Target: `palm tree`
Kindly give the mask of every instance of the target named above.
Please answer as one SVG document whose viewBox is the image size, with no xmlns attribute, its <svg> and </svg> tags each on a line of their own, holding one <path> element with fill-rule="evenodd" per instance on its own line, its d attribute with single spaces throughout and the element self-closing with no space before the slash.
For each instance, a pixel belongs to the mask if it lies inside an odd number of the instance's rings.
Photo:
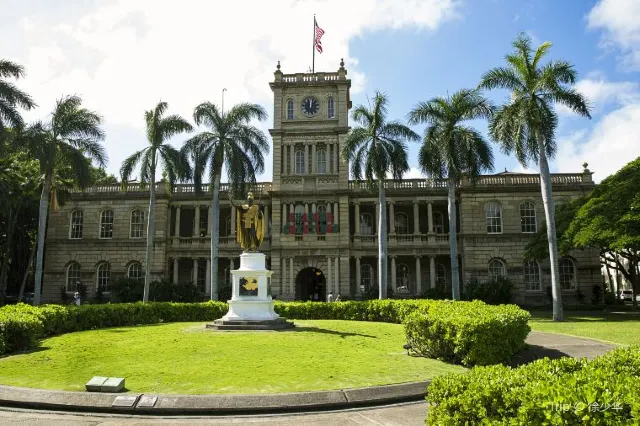
<svg viewBox="0 0 640 426">
<path fill-rule="evenodd" d="M 555 131 L 559 120 L 553 106 L 557 103 L 562 104 L 581 116 L 591 118 L 588 101 L 571 86 L 576 82 L 577 74 L 573 66 L 565 61 L 550 61 L 542 66 L 541 60 L 552 46 L 550 42 L 543 43 L 534 51 L 531 46 L 531 39 L 524 34 L 520 34 L 513 43 L 514 52 L 506 56 L 507 66 L 495 68 L 484 74 L 479 87 L 489 89 L 506 89 L 510 91 L 510 99 L 508 103 L 499 107 L 490 122 L 489 131 L 492 138 L 500 144 L 503 151 L 508 154 L 513 152 L 520 163 L 525 167 L 529 161 L 539 162 L 541 190 L 546 220 L 551 270 L 553 308 L 553 321 L 563 321 L 563 314 L 559 276 L 558 253 L 551 182 L 548 161 L 556 152 Z"/>
<path fill-rule="evenodd" d="M 42 183 L 42 193 L 40 199 L 37 241 L 34 304 L 39 304 L 42 281 L 44 246 L 50 196 L 53 208 L 57 206 L 57 198 L 54 189 L 54 180 L 62 167 L 73 172 L 73 178 L 78 187 L 85 188 L 90 182 L 90 171 L 91 161 L 95 161 L 99 166 L 105 166 L 107 156 L 103 147 L 100 142 L 105 136 L 101 128 L 102 118 L 97 113 L 82 107 L 82 99 L 77 96 L 64 96 L 57 101 L 49 123 L 38 122 L 32 125 L 27 129 L 24 139 L 30 154 L 39 161 Z"/>
<path fill-rule="evenodd" d="M 387 222 L 385 188 L 388 173 L 392 174 L 392 179 L 401 179 L 403 174 L 409 170 L 407 147 L 404 140 L 417 141 L 420 137 L 406 126 L 397 121 L 386 121 L 388 100 L 385 94 L 376 91 L 372 107 L 359 106 L 352 112 L 352 119 L 360 125 L 350 131 L 345 140 L 341 155 L 350 163 L 352 176 L 357 180 L 365 179 L 367 184 L 371 187 L 377 186 L 379 207 L 378 238 L 378 273 L 379 299 L 385 299 L 387 294 Z"/>
<path fill-rule="evenodd" d="M 209 167 L 209 178 L 213 186 L 209 222 L 211 239 L 210 292 L 211 300 L 218 300 L 218 293 L 219 223 L 219 213 L 220 209 L 219 194 L 223 166 L 225 167 L 232 192 L 242 192 L 246 183 L 251 184 L 256 182 L 256 174 L 264 172 L 264 155 L 269 153 L 269 145 L 266 135 L 259 129 L 250 124 L 251 120 L 256 119 L 260 121 L 266 120 L 268 114 L 260 105 L 247 103 L 235 105 L 227 114 L 219 110 L 215 103 L 205 102 L 194 108 L 194 121 L 199 126 L 204 126 L 209 128 L 185 142 L 182 151 L 191 155 L 194 163 L 193 178 L 196 192 L 201 194 L 202 180 L 205 169 Z"/>
<path fill-rule="evenodd" d="M 19 89 L 12 83 L 3 79 L 10 77 L 17 79 L 24 77 L 25 72 L 22 66 L 8 60 L 0 59 L 0 134 L 8 127 L 22 127 L 24 123 L 22 118 L 18 111 L 18 106 L 28 110 L 36 106 L 29 95 Z"/>
<path fill-rule="evenodd" d="M 184 132 L 190 132 L 194 129 L 186 120 L 178 115 L 164 116 L 169 104 L 165 102 L 159 102 L 154 109 L 145 112 L 146 130 L 149 146 L 134 153 L 123 162 L 120 171 L 122 186 L 126 186 L 136 165 L 140 162 L 140 182 L 149 183 L 150 200 L 147 218 L 147 227 L 145 273 L 143 303 L 148 302 L 151 276 L 151 262 L 153 250 L 153 240 L 155 231 L 156 175 L 159 161 L 167 176 L 169 184 L 173 185 L 178 179 L 183 181 L 190 177 L 190 170 L 187 158 L 167 142 L 171 137 Z"/>
<path fill-rule="evenodd" d="M 493 156 L 490 145 L 477 130 L 464 124 L 468 120 L 491 117 L 493 107 L 478 91 L 463 89 L 446 98 L 437 97 L 417 105 L 409 114 L 410 124 L 427 123 L 422 147 L 419 153 L 419 163 L 424 173 L 436 179 L 448 179 L 448 201 L 452 296 L 454 300 L 460 300 L 459 268 L 457 250 L 456 227 L 457 217 L 455 199 L 456 184 L 465 176 L 473 182 L 482 172 L 493 169 Z"/>
</svg>

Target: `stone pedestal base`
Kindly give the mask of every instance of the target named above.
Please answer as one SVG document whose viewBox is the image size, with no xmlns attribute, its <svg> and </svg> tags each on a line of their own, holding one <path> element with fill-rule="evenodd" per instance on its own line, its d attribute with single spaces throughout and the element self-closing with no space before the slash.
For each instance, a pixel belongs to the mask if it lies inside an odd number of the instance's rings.
<svg viewBox="0 0 640 426">
<path fill-rule="evenodd" d="M 274 304 L 271 294 L 271 278 L 273 271 L 266 270 L 265 263 L 265 254 L 256 252 L 243 252 L 240 257 L 240 265 L 239 269 L 231 271 L 232 277 L 232 298 L 228 301 L 229 307 L 227 314 L 207 326 L 208 328 L 234 330 L 263 330 L 292 328 L 293 324 L 281 318 L 274 310 Z"/>
</svg>

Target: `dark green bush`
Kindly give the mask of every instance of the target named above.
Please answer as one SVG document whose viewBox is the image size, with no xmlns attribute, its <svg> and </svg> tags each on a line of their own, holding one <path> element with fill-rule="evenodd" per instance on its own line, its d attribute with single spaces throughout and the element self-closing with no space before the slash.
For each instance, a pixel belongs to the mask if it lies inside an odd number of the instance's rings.
<svg viewBox="0 0 640 426">
<path fill-rule="evenodd" d="M 489 304 L 507 304 L 512 302 L 512 295 L 513 283 L 506 277 L 497 277 L 487 282 L 481 282 L 476 278 L 472 278 L 468 280 L 463 289 L 462 300 L 480 300 Z"/>
<path fill-rule="evenodd" d="M 566 358 L 551 360 L 547 358 L 513 369 L 505 366 L 475 367 L 469 373 L 447 375 L 436 377 L 427 389 L 427 399 L 431 404 L 427 417 L 427 425 L 481 424 L 548 425 L 613 425 L 632 424 L 640 418 L 640 346 L 626 348 L 619 348 L 593 360 Z"/>
<path fill-rule="evenodd" d="M 524 347 L 524 342 L 530 331 L 528 323 L 531 314 L 514 305 L 492 306 L 479 301 L 468 302 L 433 301 L 426 310 L 413 311 L 404 321 L 405 333 L 413 354 L 465 365 L 489 365 L 508 361 L 516 353 Z"/>
</svg>

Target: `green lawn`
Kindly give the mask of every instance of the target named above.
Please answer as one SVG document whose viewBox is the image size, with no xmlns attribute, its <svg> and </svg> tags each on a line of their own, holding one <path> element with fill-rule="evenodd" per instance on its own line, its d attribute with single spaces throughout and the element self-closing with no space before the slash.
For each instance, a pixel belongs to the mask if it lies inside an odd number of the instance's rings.
<svg viewBox="0 0 640 426">
<path fill-rule="evenodd" d="M 435 360 L 407 356 L 402 346 L 405 342 L 402 326 L 397 324 L 342 321 L 295 321 L 297 330 L 284 332 L 218 332 L 205 330 L 204 323 L 183 323 L 117 328 L 73 333 L 44 340 L 40 348 L 30 353 L 0 358 L 0 384 L 41 388 L 81 391 L 92 376 L 110 376 L 125 377 L 127 390 L 139 392 L 199 394 L 214 393 L 270 393 L 338 389 L 424 380 L 448 372 L 465 371 L 461 368 Z"/>
<path fill-rule="evenodd" d="M 551 321 L 552 316 L 550 312 L 532 312 L 532 319 L 530 323 L 533 330 L 571 335 L 601 340 L 616 343 L 629 345 L 640 344 L 640 314 L 633 312 L 615 313 L 592 312 L 565 312 L 565 322 L 555 322 Z"/>
</svg>

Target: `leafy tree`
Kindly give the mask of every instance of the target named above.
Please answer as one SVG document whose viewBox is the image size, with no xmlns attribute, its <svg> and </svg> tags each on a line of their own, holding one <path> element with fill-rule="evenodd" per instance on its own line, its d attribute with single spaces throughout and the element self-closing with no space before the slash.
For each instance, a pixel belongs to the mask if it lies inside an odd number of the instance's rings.
<svg viewBox="0 0 640 426">
<path fill-rule="evenodd" d="M 345 139 L 342 155 L 350 164 L 353 177 L 357 180 L 364 179 L 369 187 L 377 187 L 379 207 L 378 238 L 378 271 L 379 299 L 387 299 L 387 274 L 382 271 L 388 271 L 387 264 L 387 222 L 385 188 L 387 173 L 391 174 L 393 179 L 400 179 L 409 169 L 406 141 L 419 141 L 419 136 L 409 128 L 398 121 L 387 121 L 388 105 L 388 98 L 383 94 L 377 91 L 373 100 L 373 105 L 369 109 L 361 104 L 352 112 L 352 118 L 359 126 L 352 129 Z"/>
<path fill-rule="evenodd" d="M 218 299 L 219 215 L 220 210 L 219 195 L 223 165 L 226 169 L 232 192 L 243 192 L 246 183 L 253 184 L 256 180 L 256 174 L 264 172 L 264 154 L 269 153 L 269 144 L 266 136 L 262 131 L 251 124 L 251 120 L 256 119 L 262 121 L 267 118 L 267 113 L 260 105 L 245 103 L 236 105 L 227 113 L 220 111 L 216 105 L 208 101 L 197 106 L 194 110 L 194 121 L 199 126 L 204 126 L 208 129 L 200 133 L 185 142 L 182 151 L 185 155 L 190 155 L 193 160 L 193 175 L 196 193 L 201 193 L 202 178 L 208 166 L 209 178 L 212 185 L 212 196 L 209 220 L 211 239 L 211 272 L 210 295 L 212 300 Z"/>
<path fill-rule="evenodd" d="M 452 299 L 460 300 L 459 269 L 457 252 L 456 207 L 455 194 L 456 186 L 463 177 L 468 177 L 473 182 L 482 172 L 493 169 L 493 156 L 490 145 L 477 130 L 464 124 L 465 121 L 481 118 L 489 118 L 492 113 L 492 106 L 478 91 L 463 89 L 446 98 L 437 97 L 417 105 L 409 114 L 409 124 L 427 123 L 422 146 L 419 153 L 419 164 L 425 174 L 437 179 L 448 179 L 448 189 L 449 234 L 452 280 Z"/>
<path fill-rule="evenodd" d="M 514 153 L 519 162 L 526 167 L 530 160 L 539 164 L 542 197 L 545 211 L 551 268 L 553 308 L 553 321 L 563 321 L 563 314 L 559 276 L 558 251 L 557 245 L 552 190 L 548 160 L 553 157 L 557 148 L 554 135 L 559 121 L 553 105 L 557 103 L 562 104 L 581 116 L 590 118 L 589 106 L 586 99 L 572 87 L 576 80 L 577 74 L 572 65 L 565 61 L 550 61 L 543 65 L 541 61 L 551 47 L 551 42 L 545 42 L 534 51 L 529 36 L 522 34 L 513 42 L 514 52 L 506 56 L 507 66 L 495 68 L 485 73 L 479 87 L 487 89 L 507 89 L 510 93 L 510 99 L 508 103 L 499 107 L 490 121 L 489 132 L 492 138 L 500 144 L 503 152 L 507 154 Z"/>
<path fill-rule="evenodd" d="M 24 68 L 20 65 L 5 59 L 0 59 L 0 133 L 4 131 L 7 127 L 12 127 L 19 128 L 24 126 L 23 120 L 17 108 L 22 108 L 28 110 L 34 108 L 36 105 L 29 95 L 17 88 L 12 82 L 5 80 L 7 77 L 17 79 L 24 77 L 25 73 Z"/>
<path fill-rule="evenodd" d="M 183 118 L 178 115 L 164 116 L 169 104 L 165 102 L 159 102 L 153 110 L 146 111 L 145 115 L 147 135 L 149 146 L 133 154 L 124 160 L 120 172 L 123 187 L 125 187 L 135 167 L 140 163 L 140 181 L 149 183 L 150 200 L 147 218 L 147 231 L 144 290 L 143 299 L 144 303 L 148 302 L 151 277 L 151 264 L 155 223 L 156 185 L 156 172 L 160 163 L 172 186 L 177 180 L 187 180 L 190 176 L 190 170 L 187 158 L 167 142 L 170 138 L 179 134 L 192 131 L 192 126 Z"/>
<path fill-rule="evenodd" d="M 603 180 L 592 192 L 576 212 L 575 216 L 567 228 L 564 236 L 575 248 L 598 248 L 605 262 L 612 268 L 619 271 L 632 284 L 633 292 L 633 305 L 637 307 L 636 295 L 640 292 L 640 277 L 637 272 L 640 264 L 640 193 L 638 189 L 640 185 L 640 157 L 627 165 L 613 175 Z"/>
<path fill-rule="evenodd" d="M 77 96 L 66 96 L 58 99 L 48 122 L 38 122 L 30 126 L 21 139 L 25 144 L 30 156 L 38 161 L 42 178 L 42 194 L 40 199 L 34 292 L 34 304 L 39 304 L 41 296 L 45 235 L 50 199 L 54 208 L 57 204 L 55 178 L 63 168 L 72 174 L 73 182 L 83 189 L 90 183 L 90 169 L 91 161 L 95 161 L 100 166 L 104 166 L 108 156 L 100 142 L 105 137 L 101 128 L 102 118 L 97 113 L 82 107 L 82 99 Z"/>
</svg>

